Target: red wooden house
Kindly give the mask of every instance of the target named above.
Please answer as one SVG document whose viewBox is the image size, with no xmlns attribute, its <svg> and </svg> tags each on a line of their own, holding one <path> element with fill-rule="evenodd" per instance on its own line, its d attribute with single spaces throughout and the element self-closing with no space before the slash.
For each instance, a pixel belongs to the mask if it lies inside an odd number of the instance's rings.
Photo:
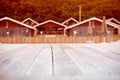
<svg viewBox="0 0 120 80">
<path fill-rule="evenodd" d="M 31 26 L 34 26 L 38 24 L 39 23 L 34 20 L 30 18 L 28 18 L 24 20 L 21 22 Z"/>
<path fill-rule="evenodd" d="M 74 25 L 75 24 L 79 22 L 77 20 L 73 18 L 70 18 L 66 20 L 61 24 L 68 26 Z"/>
<path fill-rule="evenodd" d="M 5 18 L 1 18 L 0 21 L 0 36 L 7 37 L 5 36 L 10 36 L 10 37 L 14 36 L 17 37 L 30 36 L 34 36 L 34 35 L 36 31 L 36 29 L 30 26 L 20 22 L 16 20 L 12 19 L 8 17 L 3 17 Z"/>
<path fill-rule="evenodd" d="M 120 34 L 120 21 L 119 21 L 114 18 L 109 18 L 111 19 L 107 19 L 106 21 L 111 24 L 118 26 L 118 34 Z M 116 32 L 117 34 L 117 30 L 116 28 Z"/>
<path fill-rule="evenodd" d="M 109 22 L 119 25 L 120 25 L 120 21 L 119 21 L 114 18 L 110 18 L 110 19 L 105 20 L 108 22 Z"/>
<path fill-rule="evenodd" d="M 93 35 L 95 36 L 100 35 L 101 31 L 101 28 L 103 20 L 99 19 L 95 17 L 88 19 L 80 22 L 76 24 L 70 26 L 66 28 L 65 29 L 67 35 L 72 36 L 74 35 L 74 32 L 76 32 L 76 35 L 79 36 L 87 36 L 88 34 L 87 33 L 90 20 L 91 22 L 91 23 L 93 31 Z M 109 35 L 110 35 L 118 34 L 119 33 L 115 31 L 117 30 L 118 32 L 118 27 L 120 27 L 113 24 L 106 22 L 106 23 L 108 27 Z"/>
<path fill-rule="evenodd" d="M 47 35 L 54 35 L 58 34 L 59 35 L 63 35 L 64 33 L 64 29 L 66 26 L 57 22 L 52 20 L 47 20 L 49 21 L 46 21 L 37 25 L 33 26 L 38 29 L 39 33 L 42 32 L 42 34 Z"/>
</svg>

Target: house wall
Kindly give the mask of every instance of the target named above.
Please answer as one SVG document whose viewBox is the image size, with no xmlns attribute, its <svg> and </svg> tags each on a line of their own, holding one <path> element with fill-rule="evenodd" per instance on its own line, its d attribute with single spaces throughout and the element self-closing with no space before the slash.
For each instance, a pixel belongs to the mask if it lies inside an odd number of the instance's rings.
<svg viewBox="0 0 120 80">
<path fill-rule="evenodd" d="M 109 21 L 112 22 L 116 24 L 120 25 L 119 23 L 113 20 Z"/>
<path fill-rule="evenodd" d="M 118 30 L 118 34 L 120 35 L 120 27 Z"/>
<path fill-rule="evenodd" d="M 69 21 L 65 23 L 64 24 L 64 25 L 69 26 L 75 24 L 76 24 L 76 22 L 72 20 Z"/>
<path fill-rule="evenodd" d="M 73 36 L 74 31 L 78 31 L 77 32 L 76 36 L 87 36 L 88 34 L 87 35 L 88 30 L 89 22 L 86 22 L 86 23 L 79 25 L 75 27 L 71 28 L 68 30 L 67 31 L 67 35 L 72 36 Z M 100 35 L 101 29 L 101 24 L 103 23 L 96 21 L 91 21 L 92 26 L 94 26 L 93 29 L 93 35 L 96 36 Z M 110 31 L 109 35 L 117 34 L 118 33 L 114 31 L 117 30 L 111 26 L 107 25 L 108 27 L 109 33 Z"/>
<path fill-rule="evenodd" d="M 29 20 L 25 21 L 24 23 L 31 26 L 35 26 L 36 24 L 33 22 Z"/>
<path fill-rule="evenodd" d="M 5 21 L 1 21 L 0 24 L 0 36 L 6 37 L 7 36 L 8 36 L 7 32 L 9 32 L 9 36 L 12 37 L 13 36 L 17 37 L 30 36 L 34 36 L 34 30 L 31 29 L 16 23 L 15 23 L 11 21 L 3 20 Z M 7 26 L 8 24 L 8 28 Z"/>
<path fill-rule="evenodd" d="M 41 30 L 42 32 L 43 30 L 43 34 L 48 34 L 46 35 L 53 34 L 64 34 L 64 26 L 59 25 L 51 22 L 47 23 L 36 27 L 40 33 Z"/>
</svg>

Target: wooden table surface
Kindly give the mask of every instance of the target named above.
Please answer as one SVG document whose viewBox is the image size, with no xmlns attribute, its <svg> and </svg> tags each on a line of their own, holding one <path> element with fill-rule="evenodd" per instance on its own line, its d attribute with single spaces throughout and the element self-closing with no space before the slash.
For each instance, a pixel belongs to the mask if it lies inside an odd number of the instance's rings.
<svg viewBox="0 0 120 80">
<path fill-rule="evenodd" d="M 89 44 L 90 43 L 86 44 L 0 44 L 0 80 L 120 80 L 120 43 L 112 43 L 94 44 L 95 43 Z"/>
</svg>

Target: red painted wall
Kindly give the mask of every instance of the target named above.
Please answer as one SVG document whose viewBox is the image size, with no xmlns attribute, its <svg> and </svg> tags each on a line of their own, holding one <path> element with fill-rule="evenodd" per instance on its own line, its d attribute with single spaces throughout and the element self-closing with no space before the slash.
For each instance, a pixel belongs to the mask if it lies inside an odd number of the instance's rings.
<svg viewBox="0 0 120 80">
<path fill-rule="evenodd" d="M 5 21 L 0 21 L 0 36 L 7 36 L 7 32 L 9 32 L 9 36 L 14 36 L 18 37 L 25 36 L 34 36 L 34 30 L 31 29 L 19 24 L 15 23 L 11 21 L 9 21 L 3 20 Z M 7 26 L 8 24 L 8 28 Z"/>
<path fill-rule="evenodd" d="M 29 20 L 26 21 L 24 23 L 31 26 L 35 26 L 37 24 Z"/>
<path fill-rule="evenodd" d="M 64 25 L 69 26 L 75 24 L 76 24 L 76 22 L 72 20 L 71 20 L 66 23 L 64 23 Z"/>
<path fill-rule="evenodd" d="M 77 36 L 87 36 L 88 35 L 87 32 L 89 24 L 89 22 L 86 22 L 86 23 L 79 25 L 75 27 L 71 28 L 68 30 L 67 29 L 67 33 L 69 36 L 73 36 L 74 31 L 77 31 Z M 93 31 L 93 33 L 95 36 L 100 35 L 101 27 L 102 23 L 97 21 L 91 21 L 92 26 L 94 26 Z M 111 26 L 107 25 L 108 27 L 109 32 L 110 30 L 110 35 L 117 34 L 117 31 L 115 34 L 115 28 L 114 28 Z"/>
<path fill-rule="evenodd" d="M 43 34 L 49 34 L 47 35 L 52 34 L 64 34 L 64 26 L 63 26 L 50 22 L 47 23 L 36 27 L 39 31 L 43 31 Z"/>
</svg>

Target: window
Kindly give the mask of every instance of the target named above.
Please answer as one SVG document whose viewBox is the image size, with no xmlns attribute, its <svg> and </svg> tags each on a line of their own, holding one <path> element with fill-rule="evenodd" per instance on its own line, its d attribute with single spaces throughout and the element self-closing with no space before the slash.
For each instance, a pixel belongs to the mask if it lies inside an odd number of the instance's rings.
<svg viewBox="0 0 120 80">
<path fill-rule="evenodd" d="M 81 32 L 80 30 L 81 34 L 80 32 L 81 36 L 87 36 L 87 27 L 81 27 Z"/>
</svg>

